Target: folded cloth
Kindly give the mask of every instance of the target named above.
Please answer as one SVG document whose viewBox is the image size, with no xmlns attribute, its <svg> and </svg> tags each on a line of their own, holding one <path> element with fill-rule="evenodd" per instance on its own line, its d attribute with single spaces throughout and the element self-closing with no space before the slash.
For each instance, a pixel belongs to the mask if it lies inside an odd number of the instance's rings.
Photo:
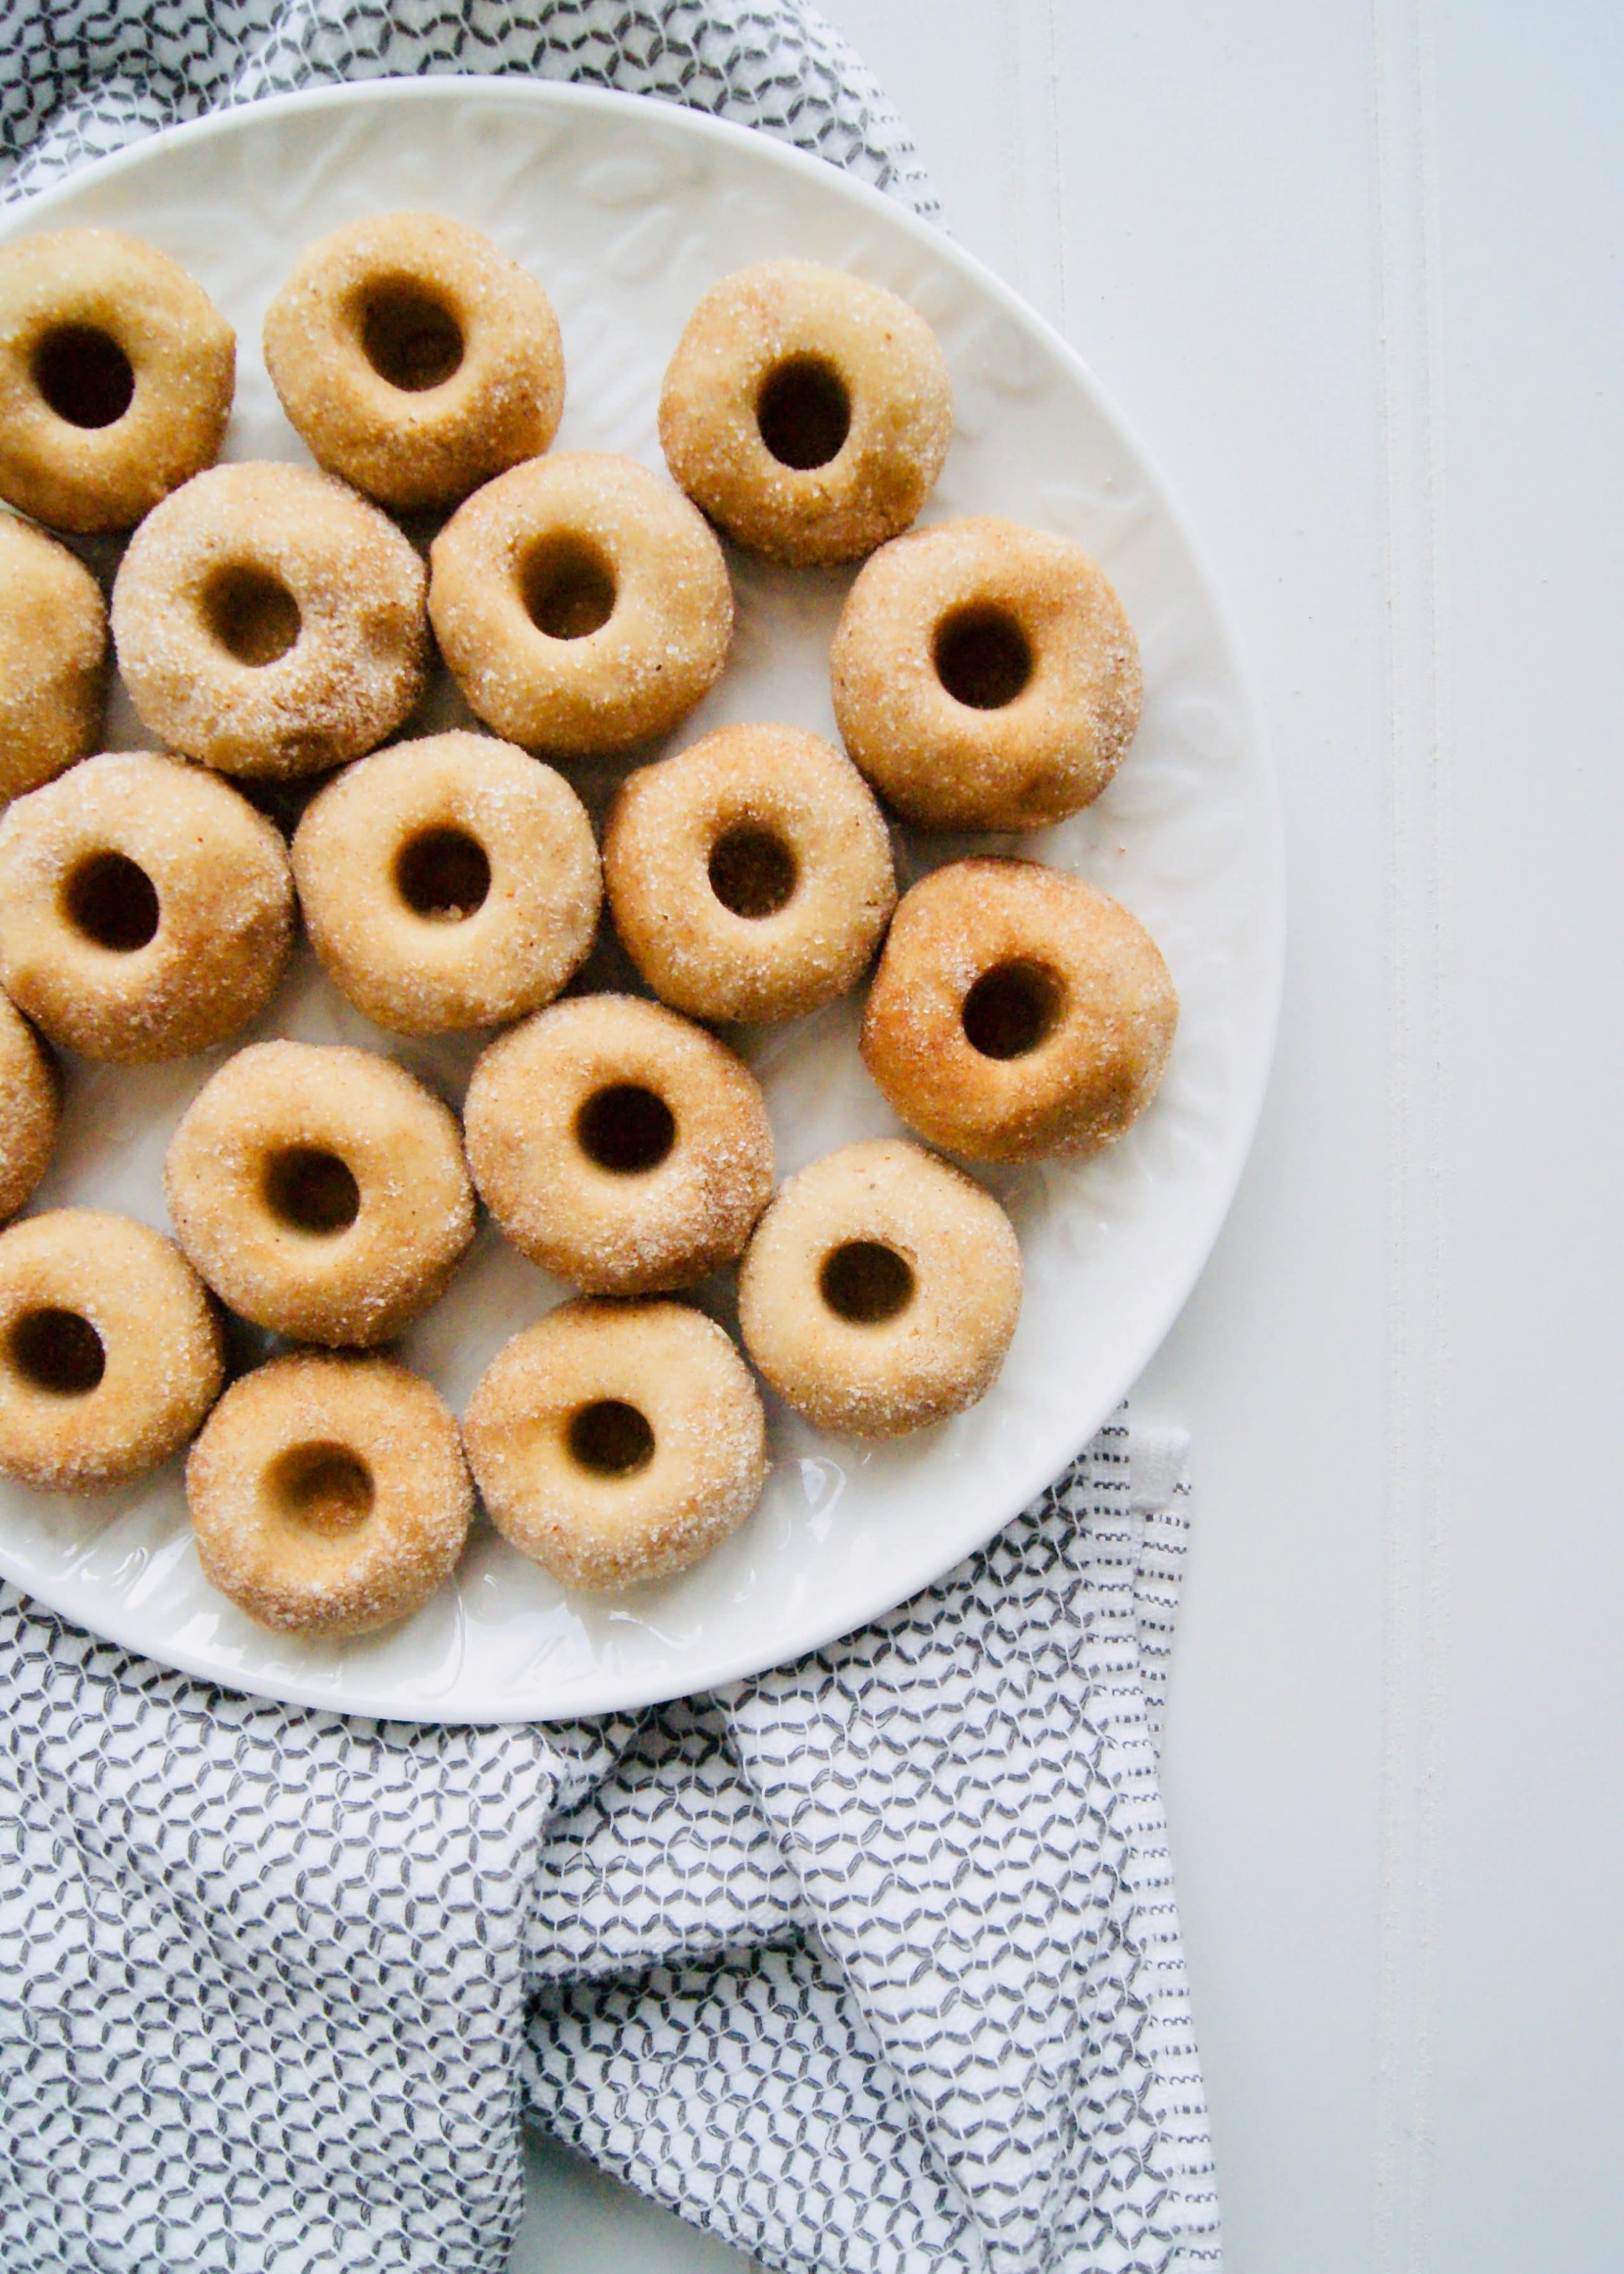
<svg viewBox="0 0 1624 2274">
<path fill-rule="evenodd" d="M 1107 2274 L 1217 2269 L 1217 2212 L 1155 1770 L 1160 1709 L 1187 1528 L 1181 1442 L 1117 1424 L 992 1546 L 898 1612 L 794 1666 L 641 1716 L 535 1728 L 403 1728 L 238 1698 L 135 1659 L 0 1591 L 0 2261 L 10 2274 L 500 2274 L 521 2211 L 520 2108 L 629 2183 L 773 2266 L 808 2274 Z"/>
<path fill-rule="evenodd" d="M 522 2114 L 770 2266 L 818 2273 L 1211 2274 L 1220 2258 L 1210 2154 L 1157 1789 L 1156 1738 L 1188 1519 L 1180 1442 L 1117 1423 L 1002 1538 L 912 1605 L 795 1667 L 639 1716 L 535 1728 L 419 1728 L 357 1721 L 233 1696 L 127 1655 L 0 1589 L 0 2265 L 15 2274 L 499 2274 L 520 2214 Z M 286 87 L 354 77 L 470 70 L 574 78 L 691 102 L 816 150 L 929 213 L 930 190 L 894 111 L 844 42 L 794 0 L 690 5 L 546 0 L 523 13 L 498 0 L 154 0 L 145 8 L 26 1 L 7 8 L 0 111 L 8 199 L 163 124 Z"/>
</svg>

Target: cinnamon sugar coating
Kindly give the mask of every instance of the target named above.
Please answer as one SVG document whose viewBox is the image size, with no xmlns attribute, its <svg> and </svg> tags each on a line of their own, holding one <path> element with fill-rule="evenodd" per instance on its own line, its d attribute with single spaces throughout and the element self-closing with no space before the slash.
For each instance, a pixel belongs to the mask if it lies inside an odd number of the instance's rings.
<svg viewBox="0 0 1624 2274">
<path fill-rule="evenodd" d="M 195 478 L 149 515 L 130 543 L 113 587 L 111 622 L 120 669 L 140 719 L 155 737 L 200 763 L 233 775 L 287 778 L 327 770 L 373 748 L 406 719 L 424 690 L 427 659 L 425 568 L 409 541 L 385 515 L 334 477 L 297 465 L 257 463 L 224 465 Z"/>
<path fill-rule="evenodd" d="M 0 1234 L 0 1472 L 41 1490 L 94 1492 L 137 1478 L 169 1457 L 194 1433 L 217 1396 L 224 1375 L 220 1324 L 205 1289 L 174 1243 L 150 1227 L 110 1212 L 70 1208 L 22 1219 Z"/>
<path fill-rule="evenodd" d="M 835 717 L 849 755 L 893 808 L 922 829 L 1029 830 L 1047 826 L 1092 802 L 1109 783 L 1137 728 L 1143 691 L 1138 644 L 1110 583 L 1079 545 L 1068 538 L 990 516 L 943 523 L 896 539 L 864 565 L 843 607 L 831 656 Z"/>
<path fill-rule="evenodd" d="M 423 1084 L 394 1062 L 356 1049 L 276 1041 L 239 1050 L 202 1087 L 174 1133 L 164 1163 L 165 1193 L 182 1246 L 208 1284 L 240 1315 L 287 1336 L 330 1345 L 372 1346 L 392 1338 L 438 1296 L 473 1236 L 473 1198 L 453 1115 Z"/>
<path fill-rule="evenodd" d="M 1013 1162 L 1090 1152 L 1122 1135 L 1152 1099 L 1166 1066 L 1177 1020 L 1177 997 L 1164 960 L 1147 931 L 1119 902 L 1071 875 L 1030 862 L 975 857 L 937 870 L 914 887 L 898 906 L 866 1009 L 861 1047 L 867 1068 L 898 1116 L 932 1142 L 974 1159 Z"/>
<path fill-rule="evenodd" d="M 740 1269 L 740 1324 L 751 1359 L 776 1390 L 816 1425 L 841 1434 L 881 1438 L 903 1434 L 963 1411 L 984 1396 L 997 1377 L 1018 1321 L 1023 1275 L 1014 1230 L 997 1202 L 966 1173 L 905 1141 L 883 1138 L 848 1146 L 788 1179 L 763 1218 Z"/>
<path fill-rule="evenodd" d="M 48 781 L 94 748 L 101 727 L 105 684 L 106 612 L 98 583 L 69 549 L 14 516 L 0 513 L 0 804 Z"/>
<path fill-rule="evenodd" d="M 235 334 L 199 284 L 168 256 L 132 236 L 98 228 L 37 233 L 0 248 L 0 497 L 53 527 L 86 532 L 129 530 L 163 498 L 217 458 L 230 410 L 235 383 Z"/>
<path fill-rule="evenodd" d="M 808 1013 L 848 991 L 866 971 L 896 900 L 891 844 L 883 817 L 862 779 L 838 750 L 816 735 L 786 726 L 738 725 L 722 727 L 680 753 L 629 774 L 614 802 L 605 837 L 605 881 L 617 931 L 643 975 L 662 999 L 693 1018 L 773 1022 Z"/>
<path fill-rule="evenodd" d="M 590 821 L 575 794 L 556 772 L 513 746 L 485 735 L 457 732 L 392 746 L 358 761 L 323 787 L 302 817 L 290 852 L 302 912 L 323 968 L 349 999 L 380 1024 L 402 1033 L 427 1033 L 512 1020 L 553 1000 L 590 951 L 601 905 L 600 867 Z"/>
<path fill-rule="evenodd" d="M 725 1331 L 696 1310 L 667 1300 L 615 1304 L 578 1299 L 565 1303 L 511 1341 L 491 1365 L 470 1402 L 464 1426 L 469 1457 L 491 1518 L 515 1546 L 568 1587 L 607 1591 L 671 1576 L 710 1554 L 756 1506 L 767 1472 L 764 1414 L 748 1371 Z"/>
<path fill-rule="evenodd" d="M 35 1033 L 6 997 L 0 994 L 0 1224 L 23 1206 L 45 1173 L 54 1148 L 60 1117 L 60 1086 L 56 1069 Z"/>
<path fill-rule="evenodd" d="M 772 1190 L 773 1140 L 759 1085 L 743 1062 L 711 1035 L 665 1008 L 628 996 L 604 994 L 554 1004 L 495 1041 L 478 1061 L 463 1111 L 469 1160 L 480 1194 L 510 1241 L 534 1261 L 590 1292 L 628 1295 L 688 1286 L 739 1254 Z"/>
<path fill-rule="evenodd" d="M 462 1550 L 473 1511 L 473 1495 L 455 1418 L 430 1384 L 402 1366 L 381 1357 L 298 1353 L 274 1359 L 235 1382 L 215 1409 L 188 1457 L 185 1487 L 200 1561 L 206 1577 L 258 1623 L 274 1630 L 336 1640 L 388 1626 L 418 1610 L 449 1576 Z"/>
<path fill-rule="evenodd" d="M 744 547 L 793 565 L 831 564 L 861 557 L 913 523 L 937 478 L 951 437 L 953 395 L 945 361 L 930 327 L 894 292 L 816 262 L 783 258 L 722 278 L 696 305 L 665 374 L 659 405 L 659 436 L 672 475 L 712 520 Z"/>
<path fill-rule="evenodd" d="M 702 516 L 678 491 L 629 458 L 605 453 L 560 453 L 516 467 L 473 493 L 432 544 L 430 614 L 442 653 L 471 709 L 500 734 L 528 749 L 565 757 L 616 754 L 671 729 L 696 705 L 721 673 L 732 634 L 733 597 L 720 546 Z"/>
<path fill-rule="evenodd" d="M 164 756 L 123 752 L 95 756 L 11 804 L 0 822 L 0 983 L 52 1040 L 94 1058 L 132 1064 L 180 1058 L 205 1049 L 237 1030 L 262 1008 L 276 988 L 292 942 L 293 894 L 285 849 L 276 829 L 227 783 Z"/>
<path fill-rule="evenodd" d="M 564 400 L 564 364 L 558 321 L 542 286 L 475 229 L 445 217 L 398 212 L 355 221 L 305 248 L 267 310 L 264 330 L 265 358 L 284 411 L 320 464 L 386 505 L 402 509 L 450 505 L 508 467 L 546 450 L 555 435 Z"/>
</svg>

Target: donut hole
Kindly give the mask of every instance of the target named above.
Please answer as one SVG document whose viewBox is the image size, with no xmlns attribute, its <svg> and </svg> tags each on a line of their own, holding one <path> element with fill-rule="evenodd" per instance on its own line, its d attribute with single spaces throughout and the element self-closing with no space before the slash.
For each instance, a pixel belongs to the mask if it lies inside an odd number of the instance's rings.
<svg viewBox="0 0 1624 2274">
<path fill-rule="evenodd" d="M 447 306 L 423 286 L 412 282 L 397 281 L 376 284 L 366 295 L 362 305 L 360 330 L 363 350 L 374 372 L 389 385 L 401 391 L 422 392 L 441 386 L 455 374 L 463 361 L 464 342 L 462 328 Z"/>
<path fill-rule="evenodd" d="M 291 1146 L 274 1153 L 267 1163 L 264 1179 L 264 1196 L 270 1211 L 282 1224 L 308 1237 L 325 1238 L 347 1230 L 356 1220 L 360 1209 L 360 1188 L 347 1164 L 337 1155 L 320 1148 Z"/>
<path fill-rule="evenodd" d="M 524 559 L 521 579 L 524 605 L 532 622 L 547 637 L 567 641 L 588 636 L 601 629 L 613 612 L 617 595 L 613 572 L 603 554 L 586 539 L 568 534 L 545 537 L 533 545 Z"/>
<path fill-rule="evenodd" d="M 708 877 L 716 898 L 733 913 L 743 918 L 760 920 L 774 915 L 788 902 L 797 886 L 797 864 L 792 849 L 772 831 L 748 823 L 726 831 L 710 852 Z"/>
<path fill-rule="evenodd" d="M 395 866 L 395 882 L 402 898 L 415 915 L 429 922 L 456 922 L 468 919 L 484 904 L 491 886 L 491 867 L 484 848 L 468 833 L 453 826 L 433 827 L 408 841 L 401 849 Z"/>
<path fill-rule="evenodd" d="M 628 1478 L 646 1468 L 653 1458 L 656 1442 L 653 1429 L 641 1410 L 623 1401 L 604 1398 L 576 1410 L 568 1425 L 567 1440 L 569 1454 L 577 1465 L 595 1476 L 614 1479 Z"/>
<path fill-rule="evenodd" d="M 32 1387 L 54 1397 L 74 1397 L 86 1395 L 99 1385 L 105 1373 L 106 1355 L 102 1339 L 89 1321 L 75 1312 L 47 1306 L 23 1315 L 12 1326 L 9 1339 L 9 1353 L 13 1369 Z"/>
<path fill-rule="evenodd" d="M 147 945 L 158 930 L 161 913 L 158 894 L 149 877 L 132 858 L 109 849 L 92 855 L 77 864 L 68 877 L 64 893 L 64 914 L 74 929 L 97 946 L 115 953 L 134 953 Z"/>
<path fill-rule="evenodd" d="M 981 1055 L 996 1060 L 1010 1060 L 1027 1055 L 1045 1042 L 1061 1020 L 1065 992 L 1057 975 L 1041 964 L 1019 960 L 996 965 L 977 980 L 966 997 L 961 1013 L 963 1030 L 972 1047 Z"/>
<path fill-rule="evenodd" d="M 135 391 L 134 370 L 124 350 L 106 333 L 88 326 L 65 326 L 47 332 L 36 349 L 33 366 L 34 382 L 49 409 L 64 422 L 83 430 L 100 430 L 116 423 L 128 409 Z"/>
<path fill-rule="evenodd" d="M 273 1506 L 288 1521 L 305 1530 L 331 1537 L 353 1531 L 370 1516 L 376 1495 L 371 1470 L 350 1449 L 335 1442 L 320 1441 L 291 1447 L 272 1464 L 267 1480 Z"/>
<path fill-rule="evenodd" d="M 292 592 L 273 574 L 245 563 L 220 568 L 208 581 L 202 596 L 203 614 L 212 637 L 238 662 L 256 669 L 269 665 L 289 651 L 298 639 L 301 625 L 300 608 Z"/>
<path fill-rule="evenodd" d="M 616 1175 L 645 1174 L 659 1165 L 669 1154 L 675 1141 L 675 1121 L 668 1106 L 656 1093 L 635 1084 L 613 1084 L 597 1092 L 585 1102 L 576 1118 L 576 1136 L 583 1153 L 598 1166 Z"/>
<path fill-rule="evenodd" d="M 953 612 L 938 627 L 934 647 L 935 670 L 944 688 L 955 701 L 966 707 L 985 711 L 1004 708 L 1022 693 L 1032 677 L 1033 655 L 1026 636 L 1013 617 L 998 607 L 976 606 Z"/>
<path fill-rule="evenodd" d="M 844 1321 L 861 1325 L 883 1324 L 898 1316 L 913 1300 L 915 1286 L 914 1273 L 906 1259 L 892 1248 L 879 1242 L 862 1240 L 845 1243 L 831 1251 L 823 1262 L 819 1279 L 820 1292 L 826 1306 Z"/>
<path fill-rule="evenodd" d="M 832 462 L 845 444 L 851 425 L 851 400 L 846 383 L 833 365 L 820 357 L 796 357 L 778 365 L 765 377 L 757 398 L 756 418 L 763 442 L 773 459 L 796 471 L 815 469 Z"/>
</svg>

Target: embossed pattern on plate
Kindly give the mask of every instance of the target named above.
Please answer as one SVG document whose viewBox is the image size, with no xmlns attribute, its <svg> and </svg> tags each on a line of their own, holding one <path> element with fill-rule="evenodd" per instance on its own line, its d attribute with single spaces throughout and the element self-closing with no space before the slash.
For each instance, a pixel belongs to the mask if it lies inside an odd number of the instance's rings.
<svg viewBox="0 0 1624 2274">
<path fill-rule="evenodd" d="M 129 1491 L 80 1503 L 0 1486 L 0 1570 L 71 1620 L 165 1663 L 268 1697 L 408 1720 L 513 1721 L 617 1709 L 711 1686 L 810 1649 L 904 1600 L 987 1540 L 1064 1465 L 1120 1397 L 1177 1314 L 1215 1238 L 1252 1137 L 1273 1040 L 1282 958 L 1282 880 L 1275 792 L 1220 609 L 1181 519 L 1145 454 L 1072 353 L 975 261 L 881 195 L 766 139 L 673 107 L 551 84 L 438 79 L 322 90 L 220 115 L 103 161 L 6 221 L 6 237 L 44 226 L 115 225 L 157 243 L 198 275 L 239 329 L 239 382 L 227 456 L 305 459 L 266 378 L 258 346 L 264 310 L 299 246 L 357 215 L 404 207 L 435 208 L 477 225 L 544 280 L 563 324 L 569 389 L 559 447 L 623 450 L 656 468 L 658 381 L 689 308 L 718 275 L 786 252 L 828 261 L 901 291 L 938 330 L 953 371 L 957 435 L 926 520 L 992 511 L 1074 535 L 1108 567 L 1142 639 L 1147 692 L 1142 728 L 1116 782 L 1092 809 L 1020 847 L 1073 869 L 1124 899 L 1159 939 L 1181 991 L 1182 1028 L 1161 1097 L 1125 1141 L 1094 1161 L 990 1173 L 1021 1234 L 1028 1276 L 1021 1323 L 1000 1384 L 978 1409 L 909 1442 L 869 1449 L 823 1438 L 770 1399 L 774 1471 L 757 1513 L 712 1559 L 675 1581 L 601 1602 L 567 1595 L 480 1523 L 454 1586 L 400 1630 L 334 1650 L 261 1634 L 204 1584 L 190 1539 L 178 1463 Z M 732 553 L 740 621 L 727 674 L 671 747 L 731 719 L 781 719 L 832 735 L 826 652 L 850 573 L 779 570 Z M 63 1147 L 34 1207 L 94 1201 L 165 1226 L 159 1170 L 169 1132 L 223 1051 L 135 1073 L 71 1063 Z M 856 1057 L 857 1001 L 739 1040 L 765 1084 L 784 1174 L 853 1139 L 897 1128 Z M 565 1292 L 485 1228 L 449 1293 L 402 1346 L 458 1408 L 500 1344 Z M 304 953 L 265 1020 L 228 1048 L 274 1031 L 387 1050 L 458 1101 L 482 1036 L 421 1044 L 384 1035 L 337 998 Z M 903 881 L 942 860 L 1016 840 L 901 841 Z M 108 740 L 139 747 L 139 728 L 117 695 Z M 576 768 L 582 789 L 598 802 L 613 776 Z M 717 1284 L 700 1297 L 731 1325 L 730 1289 Z M 605 978 L 624 984 L 611 946 L 598 953 Z M 462 716 L 445 689 L 436 715 Z"/>
</svg>

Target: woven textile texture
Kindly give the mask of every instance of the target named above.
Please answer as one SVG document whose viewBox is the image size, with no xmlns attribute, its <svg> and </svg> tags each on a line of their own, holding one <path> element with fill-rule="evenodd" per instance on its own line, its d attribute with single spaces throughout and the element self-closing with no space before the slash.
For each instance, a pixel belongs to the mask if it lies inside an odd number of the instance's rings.
<svg viewBox="0 0 1624 2274">
<path fill-rule="evenodd" d="M 639 1716 L 532 1730 L 387 1727 L 235 1697 L 126 1655 L 0 1589 L 0 2266 L 33 2274 L 500 2274 L 520 2213 L 524 2113 L 633 2185 L 776 2268 L 808 2274 L 1216 2274 L 1217 2212 L 1158 1790 L 1155 1743 L 1187 1528 L 1179 1447 L 1117 1423 L 995 1545 L 891 1617 L 787 1670 Z M 930 188 L 881 90 L 829 27 L 796 5 L 614 5 L 161 0 L 124 7 L 5 5 L 0 109 L 9 198 L 170 121 L 287 87 L 355 77 L 470 71 L 571 78 L 696 104 L 843 163 L 929 214 Z"/>
</svg>

